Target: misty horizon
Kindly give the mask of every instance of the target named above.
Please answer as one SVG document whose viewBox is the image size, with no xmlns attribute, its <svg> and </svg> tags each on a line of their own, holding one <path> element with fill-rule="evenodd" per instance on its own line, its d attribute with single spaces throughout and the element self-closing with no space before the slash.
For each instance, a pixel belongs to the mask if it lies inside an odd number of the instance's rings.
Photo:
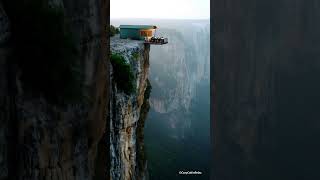
<svg viewBox="0 0 320 180">
<path fill-rule="evenodd" d="M 111 19 L 116 18 L 144 18 L 167 19 L 210 19 L 210 0 L 164 0 L 160 1 L 140 0 L 133 1 L 121 0 L 110 0 L 110 15 Z"/>
<path fill-rule="evenodd" d="M 165 20 L 172 21 L 179 20 L 177 21 L 182 20 L 180 21 L 186 20 L 195 21 L 193 20 L 198 21 L 196 20 L 203 21 L 208 21 L 210 20 L 210 16 L 209 18 L 193 18 L 195 19 L 189 18 L 184 18 L 186 19 L 180 18 L 110 18 L 110 20 Z"/>
<path fill-rule="evenodd" d="M 126 25 L 141 24 L 147 25 L 149 24 L 156 25 L 159 29 L 158 31 L 163 28 L 168 28 L 172 29 L 181 28 L 190 28 L 189 25 L 193 24 L 197 24 L 210 25 L 210 20 L 208 19 L 193 19 L 195 20 L 189 19 L 156 19 L 138 18 L 117 18 L 113 19 L 110 19 L 110 24 L 116 27 L 118 27 L 121 25 L 128 24 Z"/>
</svg>

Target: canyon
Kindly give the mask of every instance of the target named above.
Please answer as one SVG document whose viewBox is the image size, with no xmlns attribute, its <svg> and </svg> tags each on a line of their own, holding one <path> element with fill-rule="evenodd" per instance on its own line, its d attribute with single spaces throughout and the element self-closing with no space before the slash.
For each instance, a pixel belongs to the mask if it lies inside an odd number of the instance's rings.
<svg viewBox="0 0 320 180">
<path fill-rule="evenodd" d="M 152 46 L 150 52 L 150 81 L 153 88 L 150 97 L 150 111 L 146 121 L 145 134 L 145 142 L 149 172 L 150 178 L 155 180 L 166 179 L 178 180 L 179 179 L 209 179 L 209 161 L 207 160 L 210 155 L 210 103 L 209 99 L 210 95 L 210 20 L 154 20 L 159 27 L 155 35 L 169 38 L 169 43 L 164 46 Z M 180 170 L 197 170 L 202 172 L 202 175 L 191 177 L 177 175 Z M 156 143 L 153 139 L 157 139 Z"/>
</svg>

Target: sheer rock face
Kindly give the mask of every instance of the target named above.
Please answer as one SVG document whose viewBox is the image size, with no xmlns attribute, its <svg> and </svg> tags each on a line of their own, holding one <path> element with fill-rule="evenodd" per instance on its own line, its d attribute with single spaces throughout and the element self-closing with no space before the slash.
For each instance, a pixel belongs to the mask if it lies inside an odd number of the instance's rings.
<svg viewBox="0 0 320 180">
<path fill-rule="evenodd" d="M 132 70 L 135 77 L 136 91 L 129 96 L 117 89 L 116 83 L 113 78 L 111 69 L 111 88 L 112 86 L 110 105 L 110 140 L 111 144 L 110 148 L 111 164 L 111 169 L 110 171 L 112 180 L 129 180 L 140 179 L 141 177 L 137 178 L 138 174 L 137 149 L 137 135 L 141 129 L 138 129 L 139 120 L 141 116 L 145 116 L 145 111 L 142 109 L 144 101 L 144 95 L 147 85 L 147 81 L 149 70 L 149 55 L 150 45 L 144 45 L 143 41 L 127 40 L 120 39 L 119 36 L 111 37 L 110 48 L 111 46 L 111 52 L 119 54 L 124 57 L 126 61 L 130 64 Z M 134 55 L 132 54 L 138 54 L 138 56 Z"/>
<path fill-rule="evenodd" d="M 4 10 L 0 1 L 0 178 L 1 180 L 7 177 L 8 177 L 8 163 L 7 161 L 8 151 L 7 147 L 8 141 L 7 137 L 8 133 L 8 129 L 9 111 L 8 102 L 9 100 L 7 82 L 8 84 L 7 69 L 7 63 L 6 65 L 7 59 L 7 55 L 9 50 L 6 46 L 7 41 L 9 37 L 10 32 L 9 29 L 9 21 L 5 11 Z"/>
<path fill-rule="evenodd" d="M 319 57 L 320 40 L 318 19 L 320 15 L 319 2 L 315 0 L 307 1 L 300 0 L 296 1 L 277 0 L 265 1 L 247 0 L 243 1 L 223 0 L 215 0 L 213 4 L 214 22 L 214 54 L 213 74 L 214 82 L 214 110 L 213 115 L 214 121 L 214 161 L 215 165 L 213 173 L 214 179 L 218 180 L 293 179 L 297 178 L 308 179 L 319 179 L 318 167 L 319 155 L 319 141 L 315 140 L 319 137 L 318 109 L 320 100 L 319 95 L 319 87 L 317 78 L 320 74 Z"/>
<path fill-rule="evenodd" d="M 64 180 L 83 180 L 108 178 L 107 174 L 98 173 L 96 165 L 99 158 L 98 150 L 98 144 L 105 133 L 108 96 L 108 68 L 105 59 L 107 55 L 107 37 L 105 32 L 107 3 L 102 0 L 77 1 L 73 0 L 55 0 L 48 3 L 51 8 L 59 6 L 63 11 L 75 40 L 74 42 L 79 53 L 78 60 L 83 70 L 85 88 L 81 91 L 91 102 L 70 103 L 65 106 L 58 106 L 48 102 L 42 95 L 34 95 L 26 89 L 21 86 L 21 75 L 18 67 L 13 67 L 7 58 L 9 53 L 8 49 L 13 48 L 6 44 L 9 39 L 10 16 L 6 16 L 5 9 L 0 2 L 0 178 L 31 180 L 41 179 Z"/>
<path fill-rule="evenodd" d="M 8 39 L 10 34 L 9 25 L 9 20 L 5 11 L 2 6 L 2 4 L 0 4 L 0 45 L 2 45 L 7 42 Z"/>
</svg>

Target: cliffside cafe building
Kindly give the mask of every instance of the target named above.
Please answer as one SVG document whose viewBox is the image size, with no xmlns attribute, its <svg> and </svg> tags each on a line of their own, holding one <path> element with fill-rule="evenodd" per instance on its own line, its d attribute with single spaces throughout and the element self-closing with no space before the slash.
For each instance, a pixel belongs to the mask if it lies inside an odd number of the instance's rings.
<svg viewBox="0 0 320 180">
<path fill-rule="evenodd" d="M 143 40 L 148 40 L 152 37 L 153 37 L 157 28 L 156 26 L 152 25 L 120 25 L 120 38 L 122 39 L 126 39 Z"/>
</svg>

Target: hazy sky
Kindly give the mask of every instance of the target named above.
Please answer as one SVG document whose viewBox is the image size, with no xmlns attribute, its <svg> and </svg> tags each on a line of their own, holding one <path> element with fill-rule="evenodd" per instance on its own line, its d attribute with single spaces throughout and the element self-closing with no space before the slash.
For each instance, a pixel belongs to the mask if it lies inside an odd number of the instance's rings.
<svg viewBox="0 0 320 180">
<path fill-rule="evenodd" d="M 169 19 L 210 19 L 210 0 L 111 0 L 110 5 L 111 13 L 110 11 L 111 19 L 116 18 L 146 18 Z"/>
</svg>

